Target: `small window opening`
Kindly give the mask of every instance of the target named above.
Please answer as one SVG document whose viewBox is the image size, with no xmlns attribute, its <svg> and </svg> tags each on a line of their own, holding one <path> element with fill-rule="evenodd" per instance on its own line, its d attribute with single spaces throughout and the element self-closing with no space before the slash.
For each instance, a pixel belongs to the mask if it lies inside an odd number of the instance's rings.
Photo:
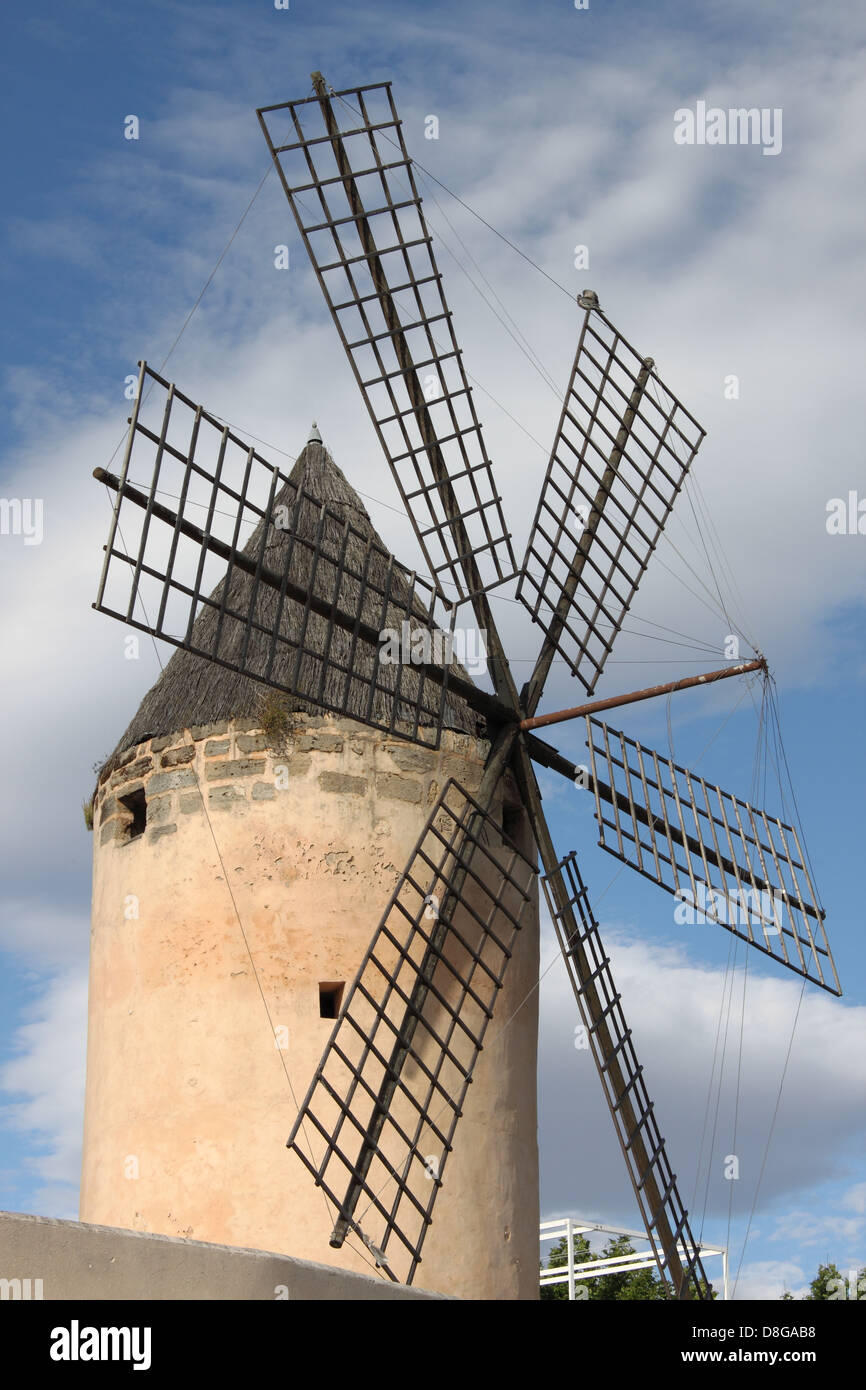
<svg viewBox="0 0 866 1390">
<path fill-rule="evenodd" d="M 342 1001 L 344 986 L 343 982 L 336 983 L 319 983 L 319 1009 L 321 1018 L 334 1019 L 338 1017 Z"/>
<path fill-rule="evenodd" d="M 503 806 L 502 828 L 503 834 L 508 837 L 519 846 L 522 844 L 525 820 L 523 807 L 519 805 Z"/>
<path fill-rule="evenodd" d="M 141 788 L 119 798 L 120 803 L 131 816 L 125 827 L 124 843 L 128 843 L 144 834 L 147 821 L 147 807 L 145 790 Z"/>
</svg>

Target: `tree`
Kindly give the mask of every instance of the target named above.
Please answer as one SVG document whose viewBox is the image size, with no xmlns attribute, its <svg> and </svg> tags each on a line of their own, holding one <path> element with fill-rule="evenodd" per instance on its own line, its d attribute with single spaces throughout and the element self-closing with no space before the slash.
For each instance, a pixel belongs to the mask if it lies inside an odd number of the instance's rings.
<svg viewBox="0 0 866 1390">
<path fill-rule="evenodd" d="M 804 1295 L 802 1301 L 829 1301 L 844 1300 L 850 1297 L 863 1297 L 866 1292 L 866 1266 L 855 1272 L 850 1270 L 848 1276 L 841 1274 L 835 1263 L 829 1262 L 820 1264 L 816 1275 L 810 1284 L 810 1292 Z M 793 1301 L 795 1296 L 787 1290 L 780 1296 L 781 1300 Z"/>
<path fill-rule="evenodd" d="M 641 1270 L 613 1272 L 586 1279 L 582 1286 L 587 1292 L 580 1297 L 590 1301 L 629 1300 L 651 1301 L 668 1299 L 673 1293 L 672 1286 L 659 1278 L 654 1267 Z M 601 1253 L 604 1258 L 634 1254 L 634 1248 L 627 1236 L 609 1237 Z M 573 1236 L 575 1265 L 579 1265 L 600 1258 L 583 1234 Z M 568 1264 L 567 1238 L 563 1237 L 551 1250 L 546 1268 L 564 1268 Z M 543 1301 L 568 1300 L 568 1282 L 542 1287 L 540 1296 Z M 580 1284 L 579 1270 L 575 1280 Z"/>
</svg>

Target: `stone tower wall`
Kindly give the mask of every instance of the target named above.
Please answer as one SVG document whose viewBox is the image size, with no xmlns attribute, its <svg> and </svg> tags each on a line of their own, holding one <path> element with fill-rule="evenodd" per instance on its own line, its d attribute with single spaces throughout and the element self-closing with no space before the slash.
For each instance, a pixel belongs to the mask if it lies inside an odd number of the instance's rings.
<svg viewBox="0 0 866 1390">
<path fill-rule="evenodd" d="M 472 793 L 479 784 L 486 745 L 466 735 L 444 732 L 440 751 L 427 751 L 344 720 L 296 716 L 284 747 L 276 749 L 250 720 L 187 730 L 132 748 L 97 790 L 87 1080 L 81 1219 L 105 1225 L 278 1252 L 371 1273 L 367 1252 L 327 1246 L 332 1223 L 323 1194 L 285 1142 L 334 1023 L 320 1016 L 319 984 L 351 982 L 397 879 L 446 780 L 453 775 Z M 523 929 L 478 1063 L 415 1284 L 470 1298 L 537 1298 L 538 1196 L 536 1081 L 538 914 Z M 135 792 L 146 798 L 146 829 L 130 840 Z M 524 824 L 521 848 L 531 852 Z"/>
</svg>

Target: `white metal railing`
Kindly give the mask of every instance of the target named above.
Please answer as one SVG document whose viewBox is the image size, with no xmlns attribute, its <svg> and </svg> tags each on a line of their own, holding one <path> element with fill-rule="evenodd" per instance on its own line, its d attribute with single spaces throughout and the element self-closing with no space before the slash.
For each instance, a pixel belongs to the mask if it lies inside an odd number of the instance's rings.
<svg viewBox="0 0 866 1390">
<path fill-rule="evenodd" d="M 581 1234 L 601 1233 L 616 1236 L 627 1236 L 631 1240 L 649 1244 L 646 1233 L 619 1227 L 613 1227 L 579 1217 L 568 1217 L 540 1223 L 540 1239 L 541 1243 L 566 1238 L 568 1257 L 567 1264 L 552 1269 L 540 1268 L 540 1283 L 542 1287 L 568 1282 L 570 1300 L 576 1300 L 576 1290 L 581 1281 L 598 1277 L 607 1273 L 618 1273 L 653 1268 L 656 1263 L 651 1250 L 637 1250 L 633 1253 L 619 1256 L 599 1257 L 583 1262 L 576 1262 L 574 1258 L 574 1237 Z M 727 1248 L 701 1243 L 699 1247 L 701 1257 L 717 1255 L 722 1257 L 723 1299 L 728 1299 L 728 1269 Z M 686 1255 L 682 1246 L 677 1246 L 678 1253 Z"/>
</svg>

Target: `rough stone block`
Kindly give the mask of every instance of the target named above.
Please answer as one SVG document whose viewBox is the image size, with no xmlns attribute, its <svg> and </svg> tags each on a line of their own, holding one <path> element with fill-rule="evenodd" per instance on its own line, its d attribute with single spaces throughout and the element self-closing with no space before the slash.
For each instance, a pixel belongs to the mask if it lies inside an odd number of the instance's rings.
<svg viewBox="0 0 866 1390">
<path fill-rule="evenodd" d="M 117 761 L 117 767 L 122 768 L 128 765 L 134 759 L 136 751 L 136 747 L 130 747 L 121 754 Z"/>
<path fill-rule="evenodd" d="M 119 819 L 113 819 L 103 826 L 101 832 L 100 843 L 105 844 L 114 841 L 122 840 L 124 833 L 123 825 Z"/>
<path fill-rule="evenodd" d="M 172 798 L 170 794 L 147 800 L 147 824 L 160 825 L 168 822 L 170 813 Z"/>
<path fill-rule="evenodd" d="M 261 760 L 245 759 L 228 759 L 206 764 L 206 778 L 210 781 L 218 781 L 241 778 L 261 773 L 262 765 Z"/>
<path fill-rule="evenodd" d="M 423 794 L 421 785 L 414 779 L 398 774 L 388 773 L 378 774 L 376 781 L 376 791 L 378 796 L 391 799 L 396 799 L 417 804 L 421 802 Z"/>
<path fill-rule="evenodd" d="M 274 783 L 261 782 L 257 782 L 253 785 L 252 794 L 252 800 L 269 800 L 276 798 L 276 789 Z"/>
<path fill-rule="evenodd" d="M 112 774 L 109 785 L 112 789 L 128 781 L 141 778 L 152 771 L 153 761 L 150 756 L 145 756 L 117 770 Z"/>
<path fill-rule="evenodd" d="M 191 762 L 195 756 L 195 744 L 189 744 L 166 751 L 161 757 L 160 764 L 163 768 L 172 767 Z"/>
<path fill-rule="evenodd" d="M 230 739 L 221 739 L 208 741 L 205 746 L 205 757 L 226 756 L 230 750 Z"/>
<path fill-rule="evenodd" d="M 177 824 L 155 826 L 152 830 L 148 830 L 148 839 L 154 841 L 164 836 L 176 833 L 177 829 Z"/>
<path fill-rule="evenodd" d="M 319 783 L 323 791 L 356 795 L 366 795 L 368 783 L 366 778 L 333 772 L 322 772 L 319 777 Z"/>
<path fill-rule="evenodd" d="M 398 767 L 405 772 L 423 772 L 430 769 L 431 755 L 426 753 L 422 750 L 399 745 L 388 749 L 391 758 Z"/>
<path fill-rule="evenodd" d="M 261 731 L 261 720 L 252 718 L 239 718 L 234 720 L 234 728 L 237 733 L 242 732 Z"/>
<path fill-rule="evenodd" d="M 236 739 L 237 746 L 238 750 L 245 753 L 266 752 L 270 746 L 268 736 L 264 733 L 256 734 L 239 734 Z"/>
<path fill-rule="evenodd" d="M 195 741 L 199 741 L 203 739 L 225 735 L 228 731 L 229 726 L 227 721 L 226 721 L 191 727 L 189 732 Z"/>
<path fill-rule="evenodd" d="M 196 782 L 195 771 L 191 768 L 180 768 L 172 771 L 157 773 L 151 778 L 147 788 L 150 795 L 157 795 L 164 792 L 186 787 L 194 786 Z"/>
<path fill-rule="evenodd" d="M 168 748 L 177 740 L 177 733 L 155 738 L 151 741 L 150 749 L 152 754 L 159 753 Z"/>
<path fill-rule="evenodd" d="M 182 813 L 189 813 L 201 810 L 203 805 L 201 793 L 197 790 L 181 792 L 180 797 L 180 809 Z"/>
<path fill-rule="evenodd" d="M 118 812 L 118 805 L 116 795 L 107 795 L 103 801 L 100 812 L 100 819 L 102 823 Z"/>
<path fill-rule="evenodd" d="M 343 737 L 332 733 L 322 732 L 314 735 L 305 734 L 298 736 L 295 742 L 296 748 L 302 752 L 319 751 L 317 752 L 333 753 L 342 752 L 344 745 Z"/>
</svg>

